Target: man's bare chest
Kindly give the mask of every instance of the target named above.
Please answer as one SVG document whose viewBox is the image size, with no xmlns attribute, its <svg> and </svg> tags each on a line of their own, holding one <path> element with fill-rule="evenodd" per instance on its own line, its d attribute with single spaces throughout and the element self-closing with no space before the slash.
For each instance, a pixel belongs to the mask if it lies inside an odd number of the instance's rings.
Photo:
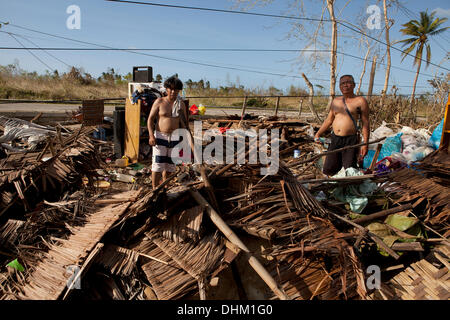
<svg viewBox="0 0 450 320">
<path fill-rule="evenodd" d="M 160 104 L 159 111 L 159 116 L 162 117 L 172 117 L 172 110 L 173 104 L 165 103 L 161 105 Z"/>
<path fill-rule="evenodd" d="M 335 115 L 336 116 L 344 116 L 348 117 L 348 114 L 344 105 L 338 104 L 337 106 L 336 103 L 333 107 L 333 112 Z M 347 106 L 348 110 L 352 115 L 355 119 L 357 119 L 361 113 L 361 108 L 360 106 L 355 104 L 351 105 L 347 103 Z"/>
</svg>

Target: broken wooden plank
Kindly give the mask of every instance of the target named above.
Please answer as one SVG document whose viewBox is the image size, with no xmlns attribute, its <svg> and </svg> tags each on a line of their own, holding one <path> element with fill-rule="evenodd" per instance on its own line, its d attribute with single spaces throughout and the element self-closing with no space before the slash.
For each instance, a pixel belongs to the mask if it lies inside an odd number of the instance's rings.
<svg viewBox="0 0 450 320">
<path fill-rule="evenodd" d="M 190 189 L 190 193 L 199 204 L 206 208 L 206 211 L 213 222 L 218 228 L 226 237 L 229 240 L 236 245 L 247 254 L 248 262 L 260 276 L 273 292 L 277 295 L 280 300 L 288 300 L 290 299 L 283 290 L 277 283 L 260 262 L 252 255 L 250 251 L 246 246 L 228 226 L 219 215 L 203 197 L 195 190 Z"/>
</svg>

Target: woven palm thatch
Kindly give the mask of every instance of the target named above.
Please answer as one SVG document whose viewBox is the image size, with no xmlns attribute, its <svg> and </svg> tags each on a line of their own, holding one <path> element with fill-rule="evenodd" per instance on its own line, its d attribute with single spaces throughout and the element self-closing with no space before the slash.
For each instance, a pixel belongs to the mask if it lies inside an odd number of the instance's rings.
<svg viewBox="0 0 450 320">
<path fill-rule="evenodd" d="M 95 147 L 90 138 L 83 134 L 76 133 L 67 139 L 70 144 L 65 145 L 56 155 L 44 162 L 37 161 L 36 158 L 39 157 L 39 152 L 20 160 L 14 154 L 0 162 L 0 216 L 7 211 L 16 200 L 20 199 L 23 203 L 25 209 L 30 209 L 29 200 L 40 196 L 42 198 L 45 194 L 56 192 L 60 193 L 65 188 L 69 186 L 76 186 L 81 180 L 81 174 L 91 175 L 94 169 L 99 168 L 99 159 Z"/>
<path fill-rule="evenodd" d="M 399 202 L 403 201 L 404 199 L 410 202 L 421 200 L 422 201 L 427 201 L 427 210 L 424 222 L 433 226 L 436 230 L 441 231 L 444 235 L 446 237 L 450 236 L 450 199 L 448 196 L 450 189 L 448 186 L 442 185 L 416 172 L 415 170 L 405 168 L 393 173 L 389 175 L 391 191 L 397 192 L 403 195 Z"/>
<path fill-rule="evenodd" d="M 147 255 L 163 261 L 163 262 L 151 259 L 148 263 L 143 264 L 142 267 L 159 300 L 174 299 L 181 298 L 196 289 L 197 281 L 207 277 L 219 267 L 222 261 L 225 250 L 223 240 L 217 233 L 204 237 L 195 243 L 191 241 L 175 244 L 177 243 L 159 236 L 157 230 L 153 230 L 145 235 L 148 236 L 134 249 Z"/>
<path fill-rule="evenodd" d="M 399 300 L 450 300 L 450 250 L 448 245 L 442 245 L 435 248 L 429 256 L 414 263 L 387 282 L 382 284 L 381 289 L 374 292 L 370 297 L 375 300 Z"/>
<path fill-rule="evenodd" d="M 103 235 L 108 231 L 114 222 L 118 220 L 129 206 L 131 202 L 124 202 L 124 203 L 108 205 L 89 215 L 84 226 L 76 227 L 72 229 L 72 235 L 66 239 L 54 239 L 54 243 L 50 245 L 48 252 L 44 254 L 41 261 L 31 271 L 27 272 L 26 280 L 24 284 L 15 286 L 14 292 L 7 292 L 3 298 L 7 298 L 39 300 L 54 300 L 59 298 L 61 294 L 66 288 L 72 276 L 68 271 L 67 266 L 76 266 L 80 267 L 88 255 L 98 243 Z M 136 191 L 129 191 L 120 195 L 120 198 L 132 198 L 136 195 Z"/>
</svg>

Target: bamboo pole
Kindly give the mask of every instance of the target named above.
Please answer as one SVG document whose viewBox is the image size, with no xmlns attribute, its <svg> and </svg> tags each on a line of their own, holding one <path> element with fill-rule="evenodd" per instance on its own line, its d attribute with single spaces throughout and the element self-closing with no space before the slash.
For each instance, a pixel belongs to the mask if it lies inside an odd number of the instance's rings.
<svg viewBox="0 0 450 320">
<path fill-rule="evenodd" d="M 384 217 L 391 214 L 411 209 L 413 207 L 411 203 L 404 205 L 385 210 L 375 213 L 366 216 L 353 220 L 353 222 L 359 224 L 363 223 L 379 218 Z"/>
<path fill-rule="evenodd" d="M 348 177 L 332 178 L 316 179 L 302 180 L 299 181 L 303 184 L 308 183 L 313 183 L 332 182 L 361 182 L 368 179 L 374 178 L 376 176 L 373 174 L 367 174 L 369 175 L 353 176 Z"/>
<path fill-rule="evenodd" d="M 245 114 L 246 106 L 247 106 L 246 104 L 247 100 L 247 96 L 245 96 L 244 99 L 242 108 L 241 117 L 238 125 L 240 128 L 241 124 L 241 123 Z"/>
<path fill-rule="evenodd" d="M 340 152 L 346 150 L 351 149 L 365 145 L 366 145 L 365 141 L 364 143 L 357 144 L 352 146 L 348 146 L 330 151 L 327 151 L 316 155 L 309 159 L 303 160 L 298 162 L 294 160 L 293 162 L 288 165 L 288 167 L 291 167 L 299 165 L 305 163 L 309 163 L 316 160 L 323 156 L 334 153 Z M 383 140 L 387 137 L 383 137 L 369 142 L 366 144 L 372 144 Z"/>
<path fill-rule="evenodd" d="M 275 280 L 259 261 L 252 255 L 250 251 L 247 247 L 231 229 L 220 216 L 211 206 L 200 194 L 197 190 L 189 190 L 193 197 L 199 204 L 205 208 L 207 213 L 211 220 L 225 236 L 227 239 L 244 251 L 247 256 L 249 263 L 262 279 L 269 287 L 279 298 L 281 300 L 290 300 L 289 296 L 279 287 Z"/>
<path fill-rule="evenodd" d="M 199 291 L 200 300 L 206 300 L 206 287 L 205 283 L 204 278 L 200 278 L 198 281 L 198 285 Z"/>
<path fill-rule="evenodd" d="M 93 260 L 101 251 L 104 246 L 104 244 L 100 242 L 99 242 L 90 253 L 88 257 L 86 259 L 81 268 L 71 282 L 64 295 L 61 300 L 65 300 L 71 290 L 78 280 L 82 275 L 83 272 L 89 268 Z"/>
</svg>

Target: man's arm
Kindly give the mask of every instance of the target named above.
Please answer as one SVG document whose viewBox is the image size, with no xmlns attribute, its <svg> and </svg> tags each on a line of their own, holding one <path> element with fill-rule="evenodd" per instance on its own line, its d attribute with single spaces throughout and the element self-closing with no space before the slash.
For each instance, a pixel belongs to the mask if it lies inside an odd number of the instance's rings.
<svg viewBox="0 0 450 320">
<path fill-rule="evenodd" d="M 321 135 L 331 126 L 334 120 L 335 116 L 331 106 L 330 111 L 327 117 L 324 121 L 322 125 L 315 135 L 314 139 L 317 140 L 318 140 Z"/>
<path fill-rule="evenodd" d="M 367 154 L 368 150 L 368 145 L 370 134 L 370 130 L 369 111 L 369 107 L 366 99 L 362 97 L 361 111 L 362 129 L 362 133 L 364 140 L 366 144 L 361 147 L 361 156 L 363 157 Z"/>
<path fill-rule="evenodd" d="M 153 104 L 152 108 L 151 109 L 150 114 L 147 121 L 147 126 L 149 133 L 149 144 L 152 146 L 156 145 L 156 142 L 154 134 L 155 128 L 154 129 L 155 124 L 155 120 L 159 112 L 160 100 L 159 102 L 159 97 Z"/>
</svg>

